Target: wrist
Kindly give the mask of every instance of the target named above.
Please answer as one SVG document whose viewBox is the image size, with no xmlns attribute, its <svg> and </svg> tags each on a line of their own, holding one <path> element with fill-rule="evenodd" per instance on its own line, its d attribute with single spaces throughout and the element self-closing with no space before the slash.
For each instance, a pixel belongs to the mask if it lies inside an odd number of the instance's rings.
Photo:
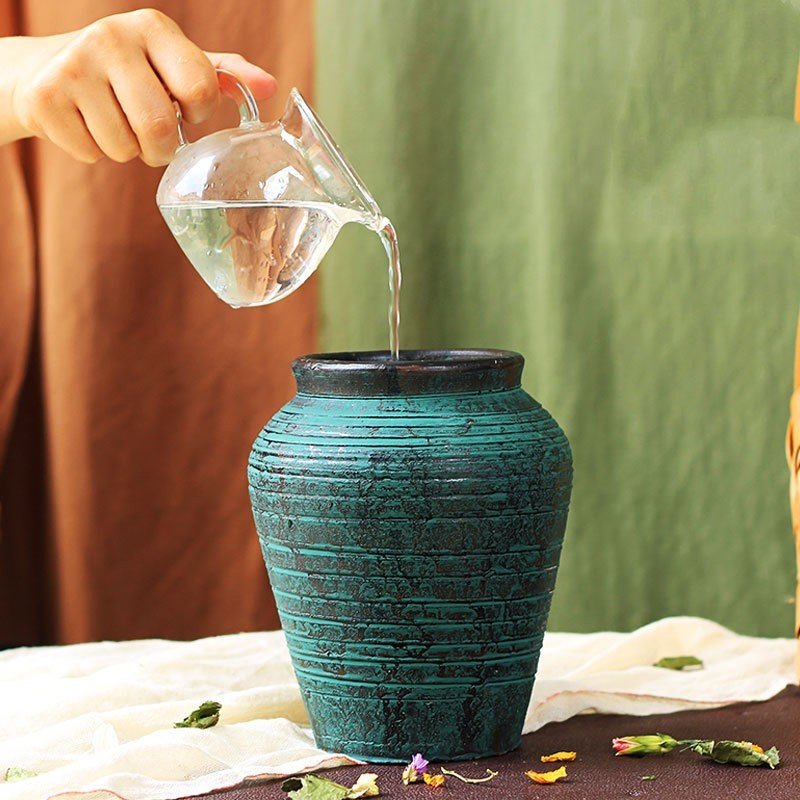
<svg viewBox="0 0 800 800">
<path fill-rule="evenodd" d="M 20 95 L 23 85 L 55 54 L 60 50 L 73 34 L 61 34 L 47 37 L 10 37 L 0 38 L 0 145 L 13 141 L 34 136 L 37 132 L 26 127 L 20 112 L 22 105 Z"/>
<path fill-rule="evenodd" d="M 31 136 L 32 132 L 27 130 L 18 115 L 15 97 L 20 79 L 23 73 L 27 53 L 30 47 L 30 37 L 8 37 L 0 40 L 0 145 Z"/>
</svg>

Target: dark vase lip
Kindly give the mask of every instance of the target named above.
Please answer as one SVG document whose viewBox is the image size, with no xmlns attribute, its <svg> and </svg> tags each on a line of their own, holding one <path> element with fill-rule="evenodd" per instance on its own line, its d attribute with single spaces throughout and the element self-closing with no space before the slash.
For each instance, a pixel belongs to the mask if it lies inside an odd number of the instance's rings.
<svg viewBox="0 0 800 800">
<path fill-rule="evenodd" d="M 524 359 L 518 352 L 496 349 L 437 349 L 433 350 L 400 350 L 400 359 L 392 359 L 387 351 L 361 351 L 312 354 L 297 358 L 292 364 L 299 391 L 314 394 L 349 395 L 386 395 L 493 390 L 519 386 Z"/>
<path fill-rule="evenodd" d="M 358 351 L 311 354 L 299 357 L 293 363 L 299 366 L 340 371 L 356 371 L 382 369 L 389 367 L 397 369 L 430 369 L 443 368 L 454 371 L 478 369 L 524 363 L 523 356 L 518 352 L 496 349 L 437 349 L 435 350 L 401 350 L 398 360 L 392 359 L 388 351 Z"/>
</svg>

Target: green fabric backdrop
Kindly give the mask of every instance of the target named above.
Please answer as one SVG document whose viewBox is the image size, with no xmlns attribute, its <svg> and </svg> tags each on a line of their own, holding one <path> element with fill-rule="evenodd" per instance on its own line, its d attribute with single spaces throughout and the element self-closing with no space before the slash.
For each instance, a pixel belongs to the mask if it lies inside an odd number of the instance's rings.
<svg viewBox="0 0 800 800">
<path fill-rule="evenodd" d="M 517 349 L 527 357 L 525 387 L 557 417 L 572 442 L 576 468 L 573 506 L 550 627 L 557 629 L 630 628 L 668 614 L 701 614 L 748 633 L 791 635 L 794 566 L 783 445 L 791 382 L 794 325 L 800 293 L 800 128 L 790 121 L 800 35 L 800 9 L 776 0 L 318 0 L 317 108 L 398 230 L 404 263 L 402 344 L 406 347 L 488 346 Z M 378 237 L 353 225 L 346 227 L 322 267 L 324 344 L 327 349 L 386 348 L 386 277 Z"/>
</svg>

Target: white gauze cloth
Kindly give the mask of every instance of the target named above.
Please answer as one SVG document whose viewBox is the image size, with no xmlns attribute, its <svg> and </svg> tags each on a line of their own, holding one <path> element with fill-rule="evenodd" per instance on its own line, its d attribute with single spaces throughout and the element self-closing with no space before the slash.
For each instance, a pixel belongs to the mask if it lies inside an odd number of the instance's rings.
<svg viewBox="0 0 800 800">
<path fill-rule="evenodd" d="M 38 776 L 0 785 L 0 800 L 39 800 L 61 794 L 96 792 L 90 800 L 117 796 L 130 800 L 169 800 L 221 789 L 255 777 L 276 777 L 355 762 L 315 747 L 282 632 L 232 634 L 185 643 L 157 640 L 18 649 L 0 653 L 0 780 L 9 766 L 30 770 Z M 741 637 L 714 623 L 702 619 L 685 617 L 660 620 L 631 633 L 546 634 L 536 684 L 525 721 L 525 732 L 586 712 L 644 715 L 768 699 L 794 680 L 794 640 Z M 176 729 L 171 726 L 207 699 L 223 704 L 218 726 L 207 729 Z M 706 669 L 680 672 L 650 666 L 661 657 L 689 654 L 703 659 Z"/>
</svg>

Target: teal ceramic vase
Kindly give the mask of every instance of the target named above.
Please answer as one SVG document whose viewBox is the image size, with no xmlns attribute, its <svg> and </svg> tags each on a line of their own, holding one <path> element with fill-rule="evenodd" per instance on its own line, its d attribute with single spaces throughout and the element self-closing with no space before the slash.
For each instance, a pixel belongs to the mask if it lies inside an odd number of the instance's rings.
<svg viewBox="0 0 800 800">
<path fill-rule="evenodd" d="M 571 453 L 566 437 L 552 417 L 520 387 L 523 357 L 507 351 L 472 350 L 464 351 L 408 351 L 392 362 L 385 353 L 341 353 L 302 357 L 292 364 L 299 392 L 260 432 L 249 459 L 249 485 L 256 527 L 299 684 L 319 747 L 369 761 L 407 761 L 417 751 L 432 760 L 466 759 L 503 753 L 517 747 L 536 672 L 565 530 L 572 479 Z"/>
</svg>

